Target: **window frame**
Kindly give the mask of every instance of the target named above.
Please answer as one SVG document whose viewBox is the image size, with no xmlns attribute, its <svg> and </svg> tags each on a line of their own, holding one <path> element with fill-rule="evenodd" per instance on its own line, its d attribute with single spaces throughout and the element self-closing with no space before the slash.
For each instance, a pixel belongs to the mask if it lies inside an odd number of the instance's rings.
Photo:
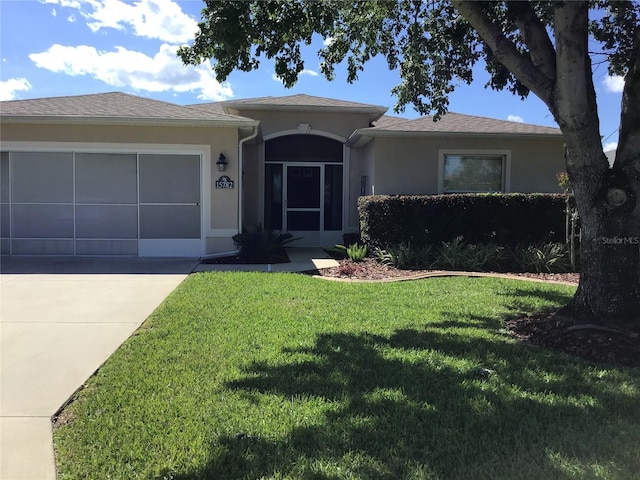
<svg viewBox="0 0 640 480">
<path fill-rule="evenodd" d="M 478 156 L 503 156 L 502 171 L 502 183 L 500 193 L 506 193 L 510 192 L 511 174 L 511 150 L 493 149 L 440 149 L 438 163 L 438 194 L 449 193 L 490 193 L 488 192 L 455 191 L 447 192 L 444 191 L 444 173 L 445 157 L 454 155 L 461 156 L 473 155 Z"/>
</svg>

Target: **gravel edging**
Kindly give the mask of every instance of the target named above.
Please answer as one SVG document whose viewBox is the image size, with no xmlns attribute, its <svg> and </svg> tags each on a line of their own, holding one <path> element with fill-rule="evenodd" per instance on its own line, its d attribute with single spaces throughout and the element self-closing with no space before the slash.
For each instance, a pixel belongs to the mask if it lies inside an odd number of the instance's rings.
<svg viewBox="0 0 640 480">
<path fill-rule="evenodd" d="M 418 280 L 429 278 L 462 276 L 467 277 L 483 277 L 502 278 L 514 280 L 521 280 L 533 282 L 559 284 L 577 286 L 577 283 L 573 282 L 558 280 L 544 279 L 521 275 L 481 272 L 449 271 L 431 271 L 417 274 L 397 277 L 374 279 L 366 279 L 354 277 L 348 277 L 326 276 L 320 274 L 310 275 L 314 278 L 319 278 L 324 280 L 348 283 L 385 283 Z"/>
</svg>

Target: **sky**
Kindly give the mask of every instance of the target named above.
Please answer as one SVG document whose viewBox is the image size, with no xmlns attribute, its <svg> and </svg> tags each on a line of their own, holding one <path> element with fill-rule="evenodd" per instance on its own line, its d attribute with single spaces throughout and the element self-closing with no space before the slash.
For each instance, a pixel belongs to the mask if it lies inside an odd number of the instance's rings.
<svg viewBox="0 0 640 480">
<path fill-rule="evenodd" d="M 335 80 L 329 82 L 320 74 L 317 52 L 325 40 L 318 36 L 310 46 L 303 49 L 305 68 L 294 87 L 287 90 L 275 76 L 273 62 L 263 59 L 258 70 L 248 73 L 234 71 L 224 83 L 216 81 L 209 62 L 196 66 L 184 66 L 176 54 L 177 47 L 192 42 L 204 2 L 196 0 L 0 0 L 0 100 L 24 99 L 120 91 L 140 96 L 184 105 L 224 100 L 268 96 L 282 96 L 302 93 L 390 107 L 388 113 L 396 116 L 392 109 L 397 100 L 389 92 L 401 81 L 397 71 L 389 71 L 383 58 L 373 58 L 354 84 L 346 83 L 346 69 L 337 67 Z M 473 85 L 460 84 L 450 96 L 449 111 L 548 126 L 557 127 L 545 104 L 532 94 L 523 101 L 507 92 L 497 92 L 484 88 L 489 75 L 479 66 L 475 69 Z M 608 76 L 605 63 L 593 67 L 603 142 L 606 150 L 614 149 L 617 143 L 623 79 Z M 397 115 L 414 119 L 420 115 L 408 104 L 405 111 Z"/>
</svg>

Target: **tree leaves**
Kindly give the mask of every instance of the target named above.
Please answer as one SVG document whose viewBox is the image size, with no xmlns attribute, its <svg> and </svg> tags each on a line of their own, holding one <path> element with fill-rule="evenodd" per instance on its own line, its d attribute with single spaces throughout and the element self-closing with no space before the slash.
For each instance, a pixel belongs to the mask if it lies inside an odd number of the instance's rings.
<svg viewBox="0 0 640 480">
<path fill-rule="evenodd" d="M 491 77 L 486 86 L 498 90 L 505 89 L 524 99 L 532 88 L 498 60 L 496 54 L 448 0 L 367 0 L 361 1 L 319 0 L 285 0 L 226 2 L 207 0 L 193 45 L 181 47 L 179 54 L 186 64 L 197 64 L 209 59 L 215 60 L 213 68 L 219 81 L 224 81 L 233 70 L 249 71 L 259 68 L 262 56 L 275 61 L 275 73 L 287 87 L 293 86 L 304 68 L 300 45 L 310 44 L 315 33 L 330 41 L 318 52 L 321 73 L 329 80 L 335 79 L 335 67 L 345 61 L 348 82 L 355 82 L 368 61 L 377 56 L 383 56 L 391 70 L 398 70 L 401 81 L 391 92 L 399 98 L 394 110 L 401 111 L 410 103 L 422 114 L 435 113 L 437 117 L 447 111 L 449 94 L 461 83 L 470 83 L 473 79 L 472 67 L 482 58 Z M 553 11 L 559 4 L 553 1 L 498 1 L 477 3 L 477 7 L 501 30 L 502 37 L 551 81 L 555 71 L 554 45 L 550 36 L 553 32 Z M 640 2 L 594 0 L 589 3 L 593 13 L 589 31 L 608 60 L 610 74 L 624 75 L 627 70 L 640 15 Z"/>
</svg>

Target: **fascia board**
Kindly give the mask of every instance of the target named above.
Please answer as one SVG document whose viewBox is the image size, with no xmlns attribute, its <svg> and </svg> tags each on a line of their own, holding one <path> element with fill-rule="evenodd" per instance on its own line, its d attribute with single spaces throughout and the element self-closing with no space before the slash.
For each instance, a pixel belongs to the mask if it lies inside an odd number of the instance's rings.
<svg viewBox="0 0 640 480">
<path fill-rule="evenodd" d="M 359 135 L 369 137 L 429 137 L 472 137 L 476 138 L 487 137 L 529 138 L 562 138 L 562 133 L 513 133 L 467 132 L 424 132 L 420 131 L 390 130 L 361 129 L 353 133 Z"/>
<path fill-rule="evenodd" d="M 278 105 L 248 104 L 244 103 L 242 104 L 231 104 L 223 106 L 223 111 L 228 114 L 237 115 L 246 110 L 253 111 L 288 111 L 311 112 L 346 113 L 361 113 L 368 114 L 371 122 L 375 121 L 384 115 L 388 109 L 381 107 L 347 107 L 326 106 L 318 105 Z"/>
<path fill-rule="evenodd" d="M 224 119 L 216 120 L 194 119 L 139 118 L 117 117 L 94 117 L 72 116 L 31 116 L 15 115 L 13 116 L 0 116 L 0 123 L 23 123 L 46 124 L 71 124 L 114 125 L 130 125 L 147 126 L 151 125 L 160 126 L 193 126 L 204 127 L 208 126 L 215 127 L 252 127 L 257 126 L 261 123 L 256 120 Z"/>
</svg>

